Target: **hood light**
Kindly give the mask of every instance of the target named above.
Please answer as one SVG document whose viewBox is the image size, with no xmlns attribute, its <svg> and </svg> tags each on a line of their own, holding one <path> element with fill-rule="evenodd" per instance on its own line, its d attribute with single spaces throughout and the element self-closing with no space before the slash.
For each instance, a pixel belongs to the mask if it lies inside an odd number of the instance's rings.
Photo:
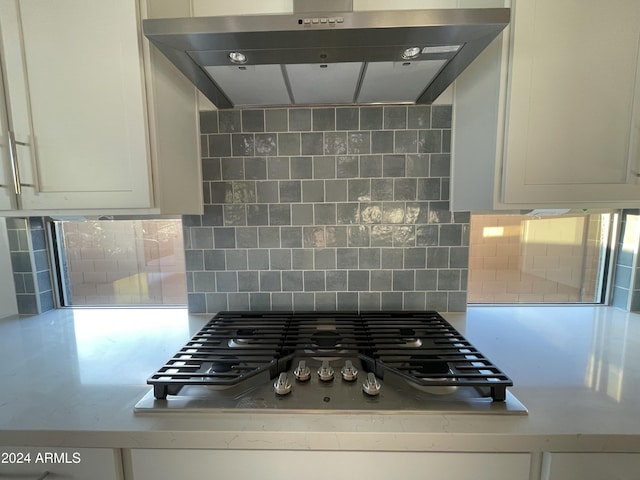
<svg viewBox="0 0 640 480">
<path fill-rule="evenodd" d="M 416 58 L 420 55 L 421 51 L 421 47 L 411 47 L 405 49 L 402 54 L 402 58 L 407 60 Z"/>
<path fill-rule="evenodd" d="M 236 64 L 243 64 L 247 62 L 247 56 L 239 52 L 230 52 L 228 56 L 231 61 Z"/>
</svg>

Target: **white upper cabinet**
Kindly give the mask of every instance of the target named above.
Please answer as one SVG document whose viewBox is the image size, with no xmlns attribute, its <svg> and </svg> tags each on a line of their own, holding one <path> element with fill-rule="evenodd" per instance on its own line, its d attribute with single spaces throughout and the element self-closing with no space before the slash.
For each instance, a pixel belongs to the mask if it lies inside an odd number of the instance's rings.
<svg viewBox="0 0 640 480">
<path fill-rule="evenodd" d="M 483 58 L 473 76 L 464 76 L 456 86 L 456 101 L 461 100 L 455 111 L 452 201 L 454 209 L 588 207 L 607 207 L 638 206 L 640 202 L 640 93 L 638 89 L 640 26 L 640 3 L 636 0 L 618 0 L 611 2 L 597 2 L 538 0 L 515 0 L 512 6 L 511 43 L 494 44 L 489 57 Z M 482 82 L 491 77 L 492 84 L 474 86 L 473 81 Z"/>
<path fill-rule="evenodd" d="M 2 0 L 0 13 L 4 54 L 6 58 L 6 79 L 13 131 L 17 142 L 25 144 L 24 153 L 18 151 L 17 160 L 23 186 L 22 207 L 26 209 L 119 207 L 123 208 L 152 207 L 142 79 L 137 33 L 137 16 L 135 2 L 124 0 L 106 2 L 74 0 L 49 1 L 45 0 Z"/>
<path fill-rule="evenodd" d="M 22 184 L 16 207 L 29 211 L 76 210 L 100 213 L 121 209 L 154 209 L 161 212 L 160 198 L 162 193 L 156 177 L 159 171 L 158 156 L 165 152 L 156 149 L 155 114 L 163 106 L 147 105 L 147 96 L 152 65 L 144 61 L 138 1 L 130 0 L 114 0 L 106 2 L 95 0 L 0 0 L 0 26 L 6 103 L 9 111 L 7 127 L 16 138 L 14 162 Z M 181 152 L 180 161 L 189 155 L 197 157 L 198 136 L 189 136 L 190 151 Z M 195 103 L 192 99 L 190 127 L 196 131 Z M 196 181 L 188 190 L 188 194 L 201 188 Z M 193 161 L 187 168 L 200 171 Z M 2 158 L 4 169 L 8 159 Z"/>
</svg>

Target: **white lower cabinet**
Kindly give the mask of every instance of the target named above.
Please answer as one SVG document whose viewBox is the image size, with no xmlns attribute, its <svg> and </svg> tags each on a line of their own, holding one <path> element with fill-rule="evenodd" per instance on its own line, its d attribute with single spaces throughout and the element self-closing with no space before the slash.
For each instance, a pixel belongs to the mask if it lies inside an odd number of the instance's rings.
<svg viewBox="0 0 640 480">
<path fill-rule="evenodd" d="M 303 478 L 307 480 L 351 480 L 355 478 L 371 480 L 379 479 L 426 480 L 529 480 L 530 454 L 518 454 L 453 453 L 330 451 L 180 450 L 139 450 L 131 450 L 131 466 L 132 480 L 156 480 L 160 478 L 178 478 L 182 480 L 229 479 L 258 480 Z"/>
<path fill-rule="evenodd" d="M 34 480 L 38 479 L 93 480 L 123 480 L 122 464 L 119 450 L 94 448 L 59 448 L 37 447 L 0 447 L 0 479 L 16 479 Z"/>
<path fill-rule="evenodd" d="M 542 480 L 637 480 L 640 476 L 640 454 L 634 453 L 545 453 L 543 457 Z"/>
</svg>

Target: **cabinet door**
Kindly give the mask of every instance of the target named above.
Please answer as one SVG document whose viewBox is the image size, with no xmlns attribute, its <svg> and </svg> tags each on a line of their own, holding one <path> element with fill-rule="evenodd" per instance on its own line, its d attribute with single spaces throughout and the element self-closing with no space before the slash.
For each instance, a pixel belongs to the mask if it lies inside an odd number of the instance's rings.
<svg viewBox="0 0 640 480">
<path fill-rule="evenodd" d="M 76 209 L 150 207 L 149 160 L 138 22 L 137 2 L 130 0 L 115 0 L 107 2 L 96 0 L 0 0 L 0 25 L 6 68 L 5 72 L 12 126 L 18 141 L 28 145 L 19 152 L 19 165 L 23 184 L 22 207 L 26 209 Z"/>
<path fill-rule="evenodd" d="M 506 203 L 550 204 L 557 206 L 579 202 L 622 204 L 640 200 L 640 160 L 639 135 L 640 97 L 637 84 L 640 29 L 640 3 L 636 0 L 618 0 L 602 2 L 539 0 L 517 0 L 512 11 L 513 42 L 510 96 L 508 108 L 503 199 Z"/>
<path fill-rule="evenodd" d="M 0 478 L 30 479 L 42 478 L 46 471 L 50 474 L 45 478 L 76 480 L 122 480 L 123 476 L 120 456 L 118 452 L 110 449 L 64 448 L 32 447 L 28 448 L 18 447 L 0 447 Z"/>
<path fill-rule="evenodd" d="M 542 480 L 637 480 L 640 472 L 640 454 L 606 453 L 557 453 L 549 454 L 545 453 L 543 459 L 543 471 Z"/>
<path fill-rule="evenodd" d="M 529 480 L 530 454 L 503 454 L 388 452 L 267 451 L 177 450 L 170 451 L 156 450 L 134 450 L 130 453 L 134 480 L 155 480 L 159 478 L 179 478 L 183 480 L 200 480 L 204 478 L 235 478 L 262 480 L 288 478 L 304 478 L 310 480 L 351 480 L 355 478 L 372 480 L 396 478 L 405 480 L 457 480 L 461 479 L 488 480 Z"/>
</svg>

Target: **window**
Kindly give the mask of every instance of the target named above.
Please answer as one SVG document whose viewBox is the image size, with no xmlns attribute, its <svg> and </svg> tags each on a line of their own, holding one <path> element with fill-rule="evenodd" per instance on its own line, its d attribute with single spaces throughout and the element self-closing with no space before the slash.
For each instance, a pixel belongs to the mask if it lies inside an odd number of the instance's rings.
<svg viewBox="0 0 640 480">
<path fill-rule="evenodd" d="M 613 218 L 617 215 L 610 213 L 580 213 L 548 216 L 520 215 L 472 215 L 471 222 L 468 299 L 472 303 L 601 303 L 603 298 Z"/>
<path fill-rule="evenodd" d="M 53 228 L 60 273 L 59 277 L 61 304 L 67 306 L 186 305 L 187 293 L 181 219 L 147 219 L 142 220 L 113 220 L 53 221 Z"/>
</svg>

